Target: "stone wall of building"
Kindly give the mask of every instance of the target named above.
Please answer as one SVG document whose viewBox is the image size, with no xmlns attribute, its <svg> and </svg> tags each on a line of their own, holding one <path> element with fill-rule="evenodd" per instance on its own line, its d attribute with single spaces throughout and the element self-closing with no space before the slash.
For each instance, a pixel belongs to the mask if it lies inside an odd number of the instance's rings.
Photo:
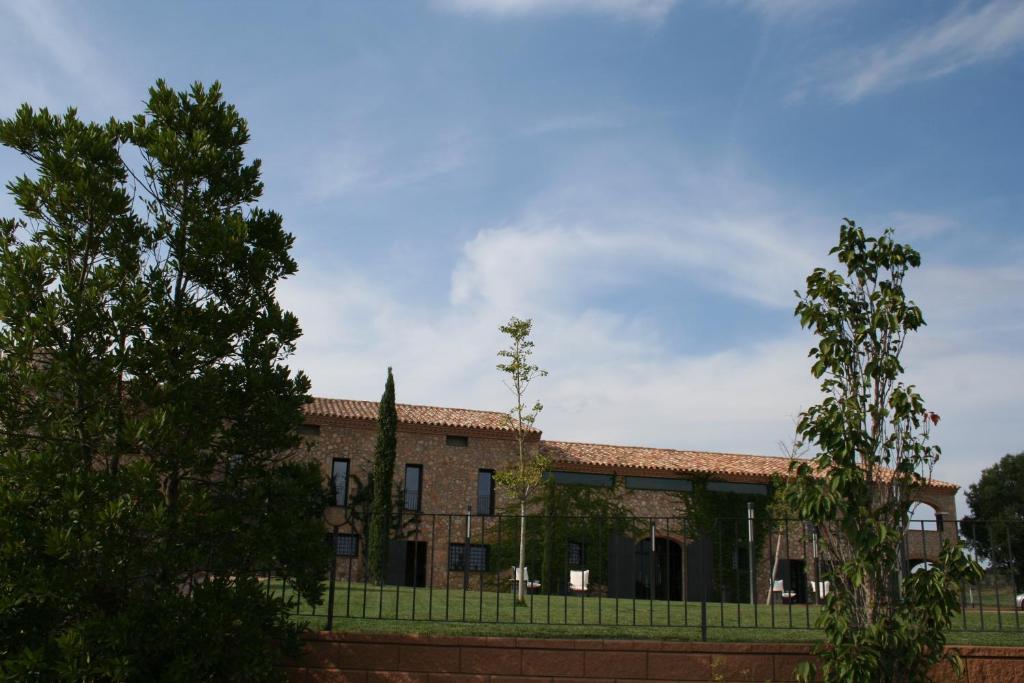
<svg viewBox="0 0 1024 683">
<path fill-rule="evenodd" d="M 467 528 L 466 507 L 474 513 L 469 521 L 470 543 L 493 544 L 498 533 L 498 519 L 477 516 L 477 479 L 480 469 L 499 471 L 514 463 L 518 453 L 512 434 L 492 431 L 399 424 L 395 470 L 395 483 L 403 482 L 406 465 L 422 465 L 422 514 L 407 540 L 426 543 L 425 580 L 433 586 L 488 588 L 504 580 L 493 576 L 503 568 L 489 567 L 489 576 L 448 570 L 449 543 L 464 543 Z M 355 477 L 366 482 L 371 469 L 377 428 L 374 422 L 317 416 L 308 421 L 319 428 L 319 435 L 309 437 L 303 456 L 317 460 L 328 477 L 335 457 L 349 460 L 349 497 L 355 492 Z M 771 590 L 773 578 L 789 577 L 789 569 L 799 567 L 808 581 L 817 581 L 819 565 L 813 551 L 814 543 L 804 524 L 794 521 L 775 528 L 764 541 L 755 561 L 756 599 L 762 603 Z M 678 494 L 662 491 L 628 489 L 618 483 L 614 493 L 632 514 L 654 524 L 656 536 L 675 543 L 685 550 L 692 540 L 682 525 L 683 503 Z M 908 557 L 920 559 L 936 558 L 943 538 L 954 538 L 954 524 L 946 524 L 941 532 L 931 526 L 908 537 Z M 924 490 L 919 497 L 949 519 L 956 519 L 952 491 Z M 361 581 L 365 538 L 359 537 L 358 558 L 338 560 L 338 576 Z M 341 525 L 340 532 L 353 530 L 345 525 L 348 515 L 345 509 L 336 507 L 327 510 L 327 525 Z M 744 519 L 723 522 L 734 527 L 723 531 L 726 537 L 746 536 Z M 495 509 L 500 512 L 508 509 L 511 500 L 496 486 Z M 536 455 L 539 444 L 538 436 L 528 444 L 530 458 Z M 464 437 L 465 446 L 450 445 L 447 436 Z M 610 473 L 609 468 L 591 467 L 578 469 L 598 473 Z M 617 476 L 628 474 L 651 476 L 651 471 L 615 472 Z M 528 558 L 536 575 L 540 558 Z M 755 477 L 735 479 L 747 483 L 759 482 Z M 741 570 L 742 582 L 746 582 L 747 572 Z M 813 601 L 813 594 L 808 591 L 807 599 Z"/>
</svg>

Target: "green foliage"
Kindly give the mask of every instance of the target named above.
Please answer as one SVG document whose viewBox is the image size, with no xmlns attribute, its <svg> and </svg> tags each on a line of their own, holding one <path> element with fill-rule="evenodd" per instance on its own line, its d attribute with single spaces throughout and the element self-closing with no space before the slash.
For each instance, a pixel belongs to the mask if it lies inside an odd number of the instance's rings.
<svg viewBox="0 0 1024 683">
<path fill-rule="evenodd" d="M 373 489 L 373 500 L 367 539 L 367 557 L 368 579 L 378 583 L 383 582 L 386 570 L 392 501 L 393 478 L 396 455 L 397 431 L 398 420 L 395 399 L 395 386 L 391 368 L 389 367 L 384 392 L 379 404 L 378 431 L 375 447 L 372 473 Z"/>
<path fill-rule="evenodd" d="M 361 538 L 368 538 L 374 514 L 375 496 L 373 470 L 366 483 L 356 474 L 351 475 L 353 490 L 346 512 L 345 521 L 352 531 Z M 405 490 L 401 484 L 396 484 L 386 518 L 388 525 L 383 535 L 385 539 L 384 553 L 387 554 L 386 539 L 405 539 L 415 537 L 422 513 L 405 509 Z M 360 554 L 364 576 L 369 576 L 369 552 Z M 385 571 L 381 569 L 382 579 Z"/>
<path fill-rule="evenodd" d="M 271 666 L 282 650 L 297 644 L 297 628 L 288 622 L 289 602 L 260 590 L 258 577 L 271 567 L 280 572 L 296 597 L 316 601 L 327 558 L 321 517 L 326 501 L 318 467 L 292 459 L 309 382 L 284 364 L 300 334 L 298 322 L 275 301 L 276 283 L 296 271 L 280 215 L 254 206 L 262 191 L 258 162 L 246 163 L 243 149 L 249 138 L 246 122 L 222 97 L 218 84 L 177 93 L 160 81 L 150 91 L 144 113 L 127 122 L 85 123 L 72 108 L 62 116 L 24 106 L 10 119 L 0 121 L 0 142 L 22 154 L 35 170 L 8 183 L 23 218 L 0 221 L 0 680 L 259 680 L 277 677 Z"/>
<path fill-rule="evenodd" d="M 980 555 L 990 561 L 994 569 L 1010 572 L 1016 580 L 1015 588 L 1019 591 L 1024 590 L 1024 452 L 1016 454 L 1007 454 L 997 463 L 983 470 L 978 482 L 968 488 L 966 498 L 972 514 L 963 520 L 961 527 L 969 545 Z"/>
<path fill-rule="evenodd" d="M 832 587 L 819 621 L 827 634 L 827 646 L 819 649 L 826 681 L 926 681 L 928 667 L 942 656 L 946 629 L 956 609 L 958 581 L 976 576 L 979 568 L 956 547 L 945 547 L 942 560 L 929 571 L 901 578 L 902 550 L 913 492 L 925 483 L 940 450 L 928 442 L 928 428 L 938 417 L 926 411 L 922 397 L 899 379 L 903 371 L 900 357 L 907 335 L 925 324 L 920 309 L 904 295 L 903 280 L 909 269 L 920 266 L 920 256 L 910 246 L 893 242 L 891 229 L 878 238 L 869 237 L 849 219 L 841 228 L 839 244 L 833 250 L 846 274 L 818 268 L 807 278 L 807 289 L 795 309 L 802 326 L 813 330 L 819 341 L 809 354 L 814 360 L 811 374 L 820 379 L 824 400 L 801 414 L 798 425 L 799 442 L 815 452 L 810 461 L 792 463 L 794 478 L 784 489 L 785 501 L 805 519 L 818 525 L 825 555 L 830 561 Z"/>
<path fill-rule="evenodd" d="M 606 558 L 608 537 L 615 534 L 637 536 L 643 533 L 643 525 L 622 502 L 622 485 L 612 489 L 557 484 L 549 478 L 538 487 L 529 505 L 540 509 L 540 513 L 526 518 L 526 558 L 534 558 L 534 562 L 526 561 L 526 567 L 534 566 L 530 578 L 541 580 L 541 593 L 560 594 L 566 590 L 570 568 L 566 554 L 569 542 L 582 544 L 585 567 L 591 571 L 590 581 L 595 590 L 607 582 L 607 562 L 600 562 L 599 558 Z M 489 530 L 488 541 L 492 547 L 492 561 L 495 567 L 502 568 L 516 564 L 518 557 L 518 509 L 511 509 L 512 515 L 499 517 L 499 529 Z"/>
<path fill-rule="evenodd" d="M 749 570 L 746 565 L 740 566 L 734 563 L 734 555 L 739 547 L 748 552 L 748 503 L 754 503 L 754 529 L 753 558 L 761 557 L 766 536 L 771 529 L 770 508 L 773 496 L 720 491 L 708 491 L 707 486 L 708 477 L 694 478 L 692 491 L 678 494 L 684 503 L 684 517 L 687 535 L 693 538 L 707 538 L 712 541 L 710 546 L 713 571 L 710 580 L 708 599 L 743 602 L 750 601 Z"/>
<path fill-rule="evenodd" d="M 519 504 L 520 522 L 520 549 L 518 567 L 523 567 L 525 563 L 526 503 L 541 481 L 549 463 L 544 455 L 538 451 L 532 457 L 528 457 L 528 440 L 537 417 L 543 406 L 538 400 L 531 408 L 526 404 L 526 392 L 534 379 L 546 376 L 547 372 L 530 361 L 535 343 L 529 338 L 532 330 L 532 320 L 513 317 L 499 330 L 510 337 L 510 347 L 498 351 L 498 357 L 506 360 L 497 364 L 497 369 L 506 374 L 508 381 L 506 385 L 515 397 L 515 403 L 508 415 L 508 422 L 514 434 L 518 459 L 512 467 L 496 473 L 495 482 Z M 525 600 L 526 590 L 525 575 L 521 573 L 517 594 L 518 600 Z"/>
</svg>

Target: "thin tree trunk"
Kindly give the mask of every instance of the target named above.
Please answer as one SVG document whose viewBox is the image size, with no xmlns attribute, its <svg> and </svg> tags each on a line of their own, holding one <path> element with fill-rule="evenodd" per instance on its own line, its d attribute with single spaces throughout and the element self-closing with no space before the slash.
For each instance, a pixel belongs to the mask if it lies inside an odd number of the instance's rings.
<svg viewBox="0 0 1024 683">
<path fill-rule="evenodd" d="M 520 522 L 519 545 L 519 562 L 517 599 L 521 602 L 525 602 L 526 588 L 525 551 L 525 534 L 526 528 L 525 505 L 525 500 L 520 500 Z"/>
<path fill-rule="evenodd" d="M 779 557 L 781 549 L 782 535 L 778 534 L 773 565 L 767 593 L 766 605 L 770 605 L 774 588 L 775 577 L 778 569 L 779 561 Z"/>
</svg>

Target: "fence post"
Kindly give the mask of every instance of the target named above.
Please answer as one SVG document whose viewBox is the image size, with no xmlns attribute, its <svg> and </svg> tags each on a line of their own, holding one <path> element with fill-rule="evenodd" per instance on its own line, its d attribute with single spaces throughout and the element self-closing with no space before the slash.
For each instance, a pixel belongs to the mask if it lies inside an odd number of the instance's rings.
<svg viewBox="0 0 1024 683">
<path fill-rule="evenodd" d="M 749 590 L 749 600 L 751 605 L 755 607 L 755 569 L 754 546 L 754 502 L 747 502 L 748 532 L 748 568 Z"/>
<path fill-rule="evenodd" d="M 700 625 L 701 631 L 701 642 L 707 642 L 707 604 L 706 595 L 702 598 L 700 615 L 701 621 Z"/>
<path fill-rule="evenodd" d="M 334 606 L 336 581 L 337 559 L 338 526 L 334 526 L 332 537 L 332 553 L 331 572 L 329 578 L 329 589 L 327 613 L 327 618 L 324 630 L 333 631 Z"/>
</svg>

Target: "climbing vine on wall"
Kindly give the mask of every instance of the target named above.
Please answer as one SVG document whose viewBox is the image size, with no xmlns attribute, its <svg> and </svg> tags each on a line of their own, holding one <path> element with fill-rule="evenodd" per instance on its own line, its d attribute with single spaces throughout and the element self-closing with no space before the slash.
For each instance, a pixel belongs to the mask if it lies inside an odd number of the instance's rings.
<svg viewBox="0 0 1024 683">
<path fill-rule="evenodd" d="M 531 501 L 532 513 L 526 521 L 526 555 L 530 578 L 541 582 L 540 593 L 565 593 L 570 569 L 589 569 L 591 589 L 597 591 L 607 582 L 607 541 L 611 535 L 639 536 L 642 532 L 642 525 L 622 502 L 622 485 L 606 488 L 559 484 L 548 478 Z M 515 564 L 517 515 L 500 518 L 498 525 L 488 535 L 496 568 L 505 568 Z"/>
<path fill-rule="evenodd" d="M 682 501 L 688 534 L 700 548 L 706 548 L 710 553 L 710 575 L 708 600 L 750 601 L 748 551 L 748 503 L 753 503 L 754 511 L 753 548 L 755 567 L 764 550 L 771 527 L 769 510 L 772 504 L 772 487 L 768 487 L 768 495 L 708 490 L 709 477 L 694 478 L 692 491 L 678 494 Z"/>
</svg>

